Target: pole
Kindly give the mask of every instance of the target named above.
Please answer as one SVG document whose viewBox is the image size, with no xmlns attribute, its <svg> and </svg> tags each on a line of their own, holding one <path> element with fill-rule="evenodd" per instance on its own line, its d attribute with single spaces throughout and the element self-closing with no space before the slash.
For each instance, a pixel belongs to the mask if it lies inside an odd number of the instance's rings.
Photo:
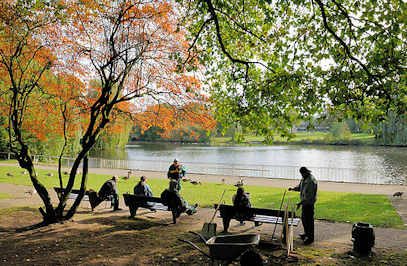
<svg viewBox="0 0 407 266">
<path fill-rule="evenodd" d="M 281 210 L 284 200 L 287 190 L 285 190 L 282 198 L 280 206 L 277 217 L 275 224 L 274 230 L 272 236 L 271 240 L 272 239 L 273 240 L 277 225 L 278 221 L 281 211 Z"/>
</svg>

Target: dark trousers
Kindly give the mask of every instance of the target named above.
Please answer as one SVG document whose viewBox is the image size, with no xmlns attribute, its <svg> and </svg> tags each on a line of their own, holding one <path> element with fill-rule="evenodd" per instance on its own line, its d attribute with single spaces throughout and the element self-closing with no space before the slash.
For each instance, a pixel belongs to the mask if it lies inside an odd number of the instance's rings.
<svg viewBox="0 0 407 266">
<path fill-rule="evenodd" d="M 114 210 L 118 209 L 119 207 L 119 195 L 118 195 L 114 193 L 112 196 L 113 196 L 112 202 Z"/>
<path fill-rule="evenodd" d="M 303 205 L 302 208 L 302 213 L 301 218 L 304 229 L 304 232 L 306 236 L 307 237 L 311 240 L 314 240 L 314 205 Z"/>
<path fill-rule="evenodd" d="M 100 203 L 110 197 L 114 210 L 118 209 L 119 207 L 119 197 L 118 195 L 114 193 L 110 195 L 102 196 L 104 197 L 99 197 L 96 192 L 91 192 L 89 196 L 89 198 L 92 210 L 97 207 Z"/>
</svg>

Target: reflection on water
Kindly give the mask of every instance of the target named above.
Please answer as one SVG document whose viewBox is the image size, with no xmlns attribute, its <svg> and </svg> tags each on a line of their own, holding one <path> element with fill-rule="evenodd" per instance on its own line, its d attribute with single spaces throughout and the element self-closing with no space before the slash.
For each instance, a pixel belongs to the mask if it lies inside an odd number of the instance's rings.
<svg viewBox="0 0 407 266">
<path fill-rule="evenodd" d="M 197 145 L 165 144 L 147 144 L 127 145 L 126 150 L 128 160 L 141 160 L 150 161 L 155 160 L 171 162 L 175 158 L 183 162 L 188 163 L 222 164 L 229 165 L 240 165 L 246 168 L 253 167 L 261 165 L 266 166 L 277 166 L 298 167 L 304 165 L 311 168 L 331 168 L 352 169 L 355 171 L 367 171 L 370 173 L 376 173 L 376 177 L 382 180 L 378 183 L 406 183 L 407 177 L 407 167 L 405 162 L 407 161 L 407 148 L 393 147 L 351 146 L 313 145 L 284 145 L 262 146 L 238 146 L 218 147 Z M 352 180 L 352 182 L 364 182 L 364 180 Z"/>
<path fill-rule="evenodd" d="M 92 150 L 89 152 L 89 156 L 92 157 L 102 158 L 109 159 L 127 159 L 127 154 L 126 150 L 120 149 L 109 149 L 107 150 Z"/>
</svg>

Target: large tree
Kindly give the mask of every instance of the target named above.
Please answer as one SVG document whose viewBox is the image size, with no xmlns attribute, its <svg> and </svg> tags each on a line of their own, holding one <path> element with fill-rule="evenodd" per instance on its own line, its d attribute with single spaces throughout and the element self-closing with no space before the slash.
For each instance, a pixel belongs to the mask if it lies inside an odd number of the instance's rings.
<svg viewBox="0 0 407 266">
<path fill-rule="evenodd" d="M 175 107 L 193 102 L 201 102 L 204 98 L 199 91 L 198 80 L 187 74 L 185 69 L 178 64 L 187 54 L 187 45 L 183 33 L 176 28 L 177 18 L 173 4 L 168 1 L 65 1 L 16 1 L 0 4 L 0 75 L 2 79 L 2 99 L 1 106 L 7 110 L 9 121 L 9 143 L 21 167 L 27 169 L 33 184 L 44 203 L 46 209 L 40 208 L 44 220 L 43 225 L 71 218 L 74 214 L 86 191 L 88 153 L 99 136 L 111 121 L 125 112 L 131 112 L 131 106 L 146 105 L 146 103 L 166 102 Z M 68 182 L 64 185 L 60 176 L 60 187 L 64 186 L 67 192 L 60 198 L 57 206 L 53 206 L 47 190 L 41 183 L 36 173 L 27 138 L 36 133 L 29 125 L 46 130 L 41 126 L 46 119 L 63 122 L 48 127 L 52 130 L 57 127 L 67 143 L 70 129 L 80 134 L 80 147 L 70 172 Z M 71 207 L 66 210 L 66 202 L 73 187 L 81 164 L 83 168 L 80 178 L 80 194 Z M 43 117 L 32 111 L 44 107 Z M 61 151 L 63 155 L 64 145 Z"/>
<path fill-rule="evenodd" d="M 389 110 L 401 114 L 406 112 L 407 100 L 406 92 L 407 76 L 407 5 L 405 1 L 311 0 L 288 1 L 272 0 L 179 0 L 183 5 L 186 16 L 183 22 L 189 29 L 192 42 L 190 59 L 199 54 L 199 58 L 207 67 L 206 77 L 217 109 L 217 118 L 225 125 L 239 121 L 240 125 L 256 130 L 260 134 L 271 136 L 276 132 L 286 134 L 294 121 L 298 119 L 311 119 L 314 113 L 330 110 L 342 116 L 352 116 L 358 119 L 377 121 L 384 119 Z"/>
</svg>

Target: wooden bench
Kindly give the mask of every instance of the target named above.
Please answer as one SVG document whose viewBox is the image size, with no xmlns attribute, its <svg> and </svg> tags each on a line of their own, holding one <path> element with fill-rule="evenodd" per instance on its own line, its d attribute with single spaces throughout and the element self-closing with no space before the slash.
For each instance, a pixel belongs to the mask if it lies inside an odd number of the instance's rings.
<svg viewBox="0 0 407 266">
<path fill-rule="evenodd" d="M 76 189 L 72 189 L 70 194 L 68 198 L 68 199 L 72 199 L 74 200 L 78 197 L 80 190 Z M 65 192 L 65 190 L 63 187 L 62 189 L 58 187 L 54 187 L 55 192 L 56 192 L 59 199 L 61 199 L 61 198 Z M 83 201 L 89 201 L 89 195 L 90 191 L 86 191 L 84 196 L 82 200 Z M 104 200 L 106 203 L 111 202 L 111 198 L 110 197 Z"/>
<path fill-rule="evenodd" d="M 243 221 L 251 221 L 255 222 L 259 224 L 261 223 L 282 224 L 284 223 L 285 212 L 277 210 L 260 208 L 243 208 L 239 209 L 239 213 L 246 213 L 248 218 Z M 234 206 L 221 204 L 219 207 L 220 216 L 223 220 L 223 224 L 224 232 L 227 232 L 231 219 L 238 220 L 236 216 L 237 212 L 236 208 Z M 293 212 L 288 212 L 288 221 L 287 221 L 289 225 L 298 226 L 300 219 L 301 218 L 297 218 Z M 219 204 L 215 204 L 215 210 Z M 290 217 L 293 216 L 293 218 Z"/>
<path fill-rule="evenodd" d="M 130 218 L 134 218 L 139 207 L 140 208 L 146 208 L 152 210 L 168 211 L 172 212 L 173 223 L 175 224 L 176 222 L 176 218 L 179 217 L 179 216 L 176 211 L 169 208 L 168 206 L 164 205 L 162 199 L 157 197 L 149 197 L 137 195 L 129 194 L 123 194 L 124 201 L 126 206 L 128 206 L 130 211 Z M 147 205 L 147 202 L 155 202 L 154 206 L 151 207 Z"/>
</svg>

